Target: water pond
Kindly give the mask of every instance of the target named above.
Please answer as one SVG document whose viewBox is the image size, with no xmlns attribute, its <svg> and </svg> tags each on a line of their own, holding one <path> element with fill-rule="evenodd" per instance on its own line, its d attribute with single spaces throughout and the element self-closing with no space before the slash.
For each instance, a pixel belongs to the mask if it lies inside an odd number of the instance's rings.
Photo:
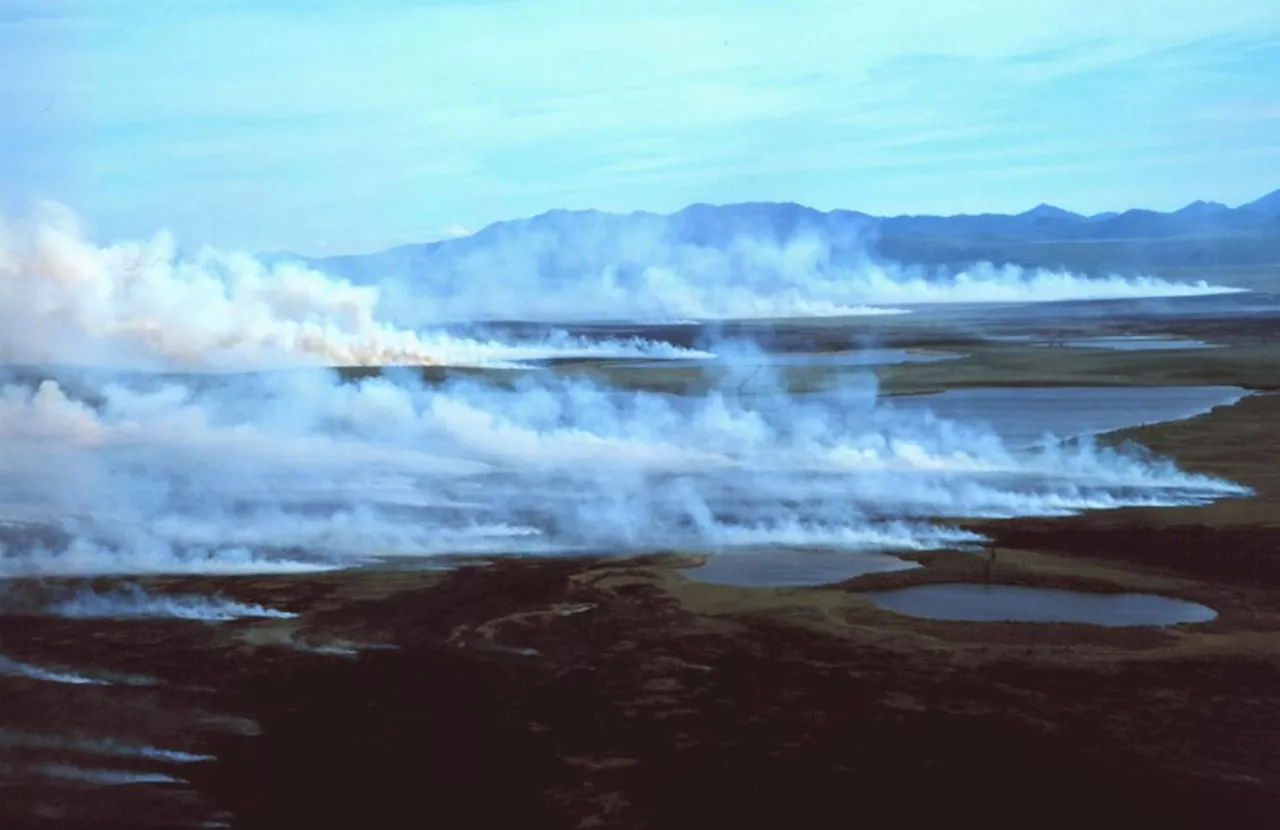
<svg viewBox="0 0 1280 830">
<path fill-rule="evenodd" d="M 994 621 L 1055 623 L 1070 622 L 1112 627 L 1153 626 L 1208 622 L 1217 616 L 1214 610 L 1201 604 L 1157 595 L 1133 593 L 1107 594 L 1018 586 L 975 584 L 928 584 L 884 591 L 863 592 L 858 595 L 883 609 L 910 616 L 936 620 L 986 622 Z"/>
</svg>

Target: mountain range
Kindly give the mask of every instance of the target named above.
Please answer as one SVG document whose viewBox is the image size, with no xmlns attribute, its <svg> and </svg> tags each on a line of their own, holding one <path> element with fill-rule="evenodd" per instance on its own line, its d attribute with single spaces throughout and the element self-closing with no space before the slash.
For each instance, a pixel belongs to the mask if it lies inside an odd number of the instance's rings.
<svg viewBox="0 0 1280 830">
<path fill-rule="evenodd" d="M 912 264 L 959 266 L 981 261 L 1036 267 L 1062 267 L 1087 273 L 1103 270 L 1115 272 L 1227 267 L 1244 268 L 1280 264 L 1280 194 L 1280 189 L 1237 208 L 1200 200 L 1170 212 L 1135 209 L 1084 216 L 1045 203 L 1018 214 L 876 216 L 853 210 L 822 211 L 792 203 L 695 204 L 671 214 L 555 210 L 529 218 L 495 223 L 467 237 L 393 248 L 372 254 L 309 258 L 285 254 L 266 255 L 269 260 L 299 260 L 325 271 L 360 282 L 420 276 L 442 279 L 484 260 L 486 267 L 500 268 L 511 258 L 544 272 L 643 263 L 646 249 L 656 244 L 724 250 L 744 239 L 777 246 L 806 235 L 820 237 L 832 262 L 871 256 Z"/>
</svg>

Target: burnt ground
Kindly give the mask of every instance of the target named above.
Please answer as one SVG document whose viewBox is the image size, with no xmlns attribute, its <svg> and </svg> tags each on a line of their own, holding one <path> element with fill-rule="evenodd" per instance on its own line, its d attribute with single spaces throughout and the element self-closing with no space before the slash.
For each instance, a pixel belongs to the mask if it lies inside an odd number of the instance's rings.
<svg viewBox="0 0 1280 830">
<path fill-rule="evenodd" d="M 72 721 L 218 757 L 176 770 L 191 786 L 161 786 L 129 808 L 98 795 L 86 798 L 34 784 L 4 800 L 5 827 L 34 826 L 42 813 L 51 826 L 178 826 L 197 813 L 234 815 L 234 827 L 684 827 L 892 820 L 907 827 L 968 815 L 994 827 L 1114 826 L 1141 821 L 1176 827 L 1268 827 L 1280 816 L 1280 661 L 1255 650 L 1213 652 L 1180 645 L 1178 636 L 1150 629 L 1099 631 L 1088 627 L 904 623 L 836 590 L 795 591 L 763 601 L 745 595 L 717 608 L 716 589 L 684 583 L 661 559 L 627 563 L 560 560 L 467 569 L 413 588 L 404 574 L 367 580 L 365 598 L 345 598 L 337 581 L 303 590 L 230 579 L 225 587 L 293 608 L 312 602 L 305 629 L 400 646 L 348 656 L 299 651 L 297 628 L 281 621 L 158 629 L 134 623 L 5 622 L 0 637 L 9 649 L 159 676 L 166 684 L 152 691 L 103 687 L 63 694 L 6 692 L 6 721 L 41 731 Z M 221 730 L 210 714 L 234 714 L 253 726 Z M 1229 640 L 1237 628 L 1215 623 Z"/>
<path fill-rule="evenodd" d="M 920 555 L 924 568 L 812 589 L 749 589 L 701 584 L 681 572 L 696 561 L 679 557 L 504 560 L 443 574 L 404 567 L 303 576 L 140 580 L 151 592 L 217 593 L 299 613 L 298 619 L 227 622 L 85 621 L 10 615 L 0 617 L 0 653 L 13 661 L 96 672 L 112 685 L 70 685 L 0 674 L 0 827 L 213 827 L 667 828 L 818 826 L 889 822 L 905 828 L 968 820 L 990 828 L 1120 826 L 1267 828 L 1280 826 L 1280 447 L 1280 397 L 1268 394 L 1193 420 L 1128 433 L 1189 469 L 1226 476 L 1255 488 L 1257 495 L 1200 508 L 1114 511 L 1064 519 L 974 524 L 994 539 L 996 565 L 964 551 Z M 928 622 L 881 611 L 858 597 L 859 590 L 913 582 L 982 580 L 1103 590 L 1145 590 L 1205 602 L 1221 613 L 1207 625 L 1122 629 L 1072 625 Z M 12 734 L 104 737 L 214 757 L 184 764 L 15 743 Z M 59 763 L 104 770 L 163 773 L 181 781 L 103 787 L 30 772 Z"/>
<path fill-rule="evenodd" d="M 980 658 L 947 647 L 909 648 L 762 613 L 705 616 L 688 610 L 641 574 L 606 570 L 602 579 L 578 581 L 582 566 L 568 563 L 509 572 L 475 571 L 397 600 L 397 635 L 419 645 L 366 658 L 343 671 L 315 662 L 245 683 L 226 705 L 261 713 L 264 737 L 215 748 L 222 761 L 203 785 L 248 828 L 331 822 L 388 826 L 609 826 L 626 827 L 773 826 L 787 822 L 892 819 L 911 827 L 964 813 L 996 826 L 1078 826 L 1080 822 L 1154 821 L 1169 826 L 1268 826 L 1280 813 L 1276 782 L 1280 713 L 1273 704 L 1280 668 L 1270 659 L 1200 657 L 1084 666 L 1034 653 L 1048 647 L 1035 633 L 1012 631 Z M 516 578 L 537 611 L 567 600 L 596 606 L 577 615 L 512 619 L 500 580 Z M 495 645 L 538 649 L 538 656 L 485 653 Z M 857 618 L 838 614 L 834 626 Z"/>
</svg>

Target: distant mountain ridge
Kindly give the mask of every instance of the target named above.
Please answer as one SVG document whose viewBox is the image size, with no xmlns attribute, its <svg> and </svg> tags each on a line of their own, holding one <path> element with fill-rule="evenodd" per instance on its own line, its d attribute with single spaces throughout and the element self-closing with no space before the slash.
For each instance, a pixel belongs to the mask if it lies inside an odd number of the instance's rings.
<svg viewBox="0 0 1280 830">
<path fill-rule="evenodd" d="M 1167 212 L 1137 209 L 1086 216 L 1043 203 L 1028 211 L 1016 215 L 994 214 L 945 216 L 899 216 L 878 218 L 880 234 L 889 236 L 982 234 L 1001 239 L 1026 239 L 1067 241 L 1096 239 L 1161 238 L 1204 234 L 1241 233 L 1275 233 L 1280 216 L 1280 189 L 1259 199 L 1234 209 L 1220 203 L 1197 200 L 1175 211 Z"/>
<path fill-rule="evenodd" d="M 553 210 L 533 217 L 494 223 L 467 237 L 400 246 L 371 254 L 309 258 L 286 254 L 263 255 L 268 261 L 295 260 L 362 283 L 405 277 L 447 279 L 483 261 L 484 267 L 501 268 L 513 256 L 544 273 L 644 264 L 644 246 L 662 239 L 662 244 L 725 250 L 745 239 L 776 246 L 807 234 L 820 238 L 827 247 L 827 262 L 844 263 L 869 256 L 922 265 L 959 265 L 979 261 L 1091 271 L 1228 265 L 1246 267 L 1280 262 L 1280 194 L 1280 189 L 1237 208 L 1199 200 L 1171 212 L 1136 209 L 1085 216 L 1045 203 L 1018 214 L 876 216 L 854 210 L 821 211 L 794 203 L 755 202 L 720 205 L 697 203 L 667 215 L 641 211 L 623 214 L 591 210 Z"/>
</svg>

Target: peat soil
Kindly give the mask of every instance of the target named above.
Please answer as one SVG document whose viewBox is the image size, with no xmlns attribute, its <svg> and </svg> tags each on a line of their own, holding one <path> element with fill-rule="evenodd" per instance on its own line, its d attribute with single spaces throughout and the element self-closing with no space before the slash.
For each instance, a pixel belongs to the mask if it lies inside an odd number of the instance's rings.
<svg viewBox="0 0 1280 830">
<path fill-rule="evenodd" d="M 1110 827 L 1141 822 L 1167 827 L 1266 827 L 1280 818 L 1280 707 L 1275 706 L 1280 667 L 1269 657 L 1231 655 L 1095 662 L 1070 653 L 1080 633 L 1064 625 L 1044 634 L 1015 626 L 976 649 L 956 626 L 959 645 L 937 635 L 894 638 L 868 611 L 831 615 L 819 625 L 811 613 L 696 613 L 662 590 L 652 571 L 562 561 L 463 571 L 435 587 L 378 602 L 377 619 L 391 619 L 400 650 L 364 655 L 354 662 L 295 661 L 270 673 L 247 673 L 223 688 L 219 704 L 254 715 L 263 734 L 213 745 L 220 760 L 195 781 L 212 802 L 236 817 L 235 826 L 652 827 L 748 826 L 889 820 L 911 827 L 965 815 L 988 826 L 1078 827 L 1083 821 Z M 1159 648 L 1146 631 L 1092 640 L 1113 653 Z"/>
<path fill-rule="evenodd" d="M 755 591 L 691 584 L 675 571 L 679 558 L 640 560 L 512 560 L 435 577 L 392 572 L 349 578 L 219 580 L 226 593 L 304 612 L 300 620 L 197 624 L 3 619 L 0 640 L 9 654 L 151 676 L 158 687 L 61 686 L 3 677 L 6 728 L 31 733 L 98 734 L 217 757 L 212 761 L 175 766 L 131 760 L 128 769 L 170 772 L 185 783 L 80 788 L 43 779 L 11 780 L 0 805 L 2 827 L 232 827 L 667 828 L 893 821 L 908 828 L 963 817 L 994 827 L 1120 826 L 1140 822 L 1166 827 L 1273 827 L 1280 818 L 1280 664 L 1271 648 L 1250 646 L 1248 626 L 1217 621 L 1210 636 L 1241 645 L 1214 650 L 1182 645 L 1194 637 L 1173 629 L 1100 630 L 1088 626 L 930 623 L 878 611 L 846 589 Z"/>
</svg>

